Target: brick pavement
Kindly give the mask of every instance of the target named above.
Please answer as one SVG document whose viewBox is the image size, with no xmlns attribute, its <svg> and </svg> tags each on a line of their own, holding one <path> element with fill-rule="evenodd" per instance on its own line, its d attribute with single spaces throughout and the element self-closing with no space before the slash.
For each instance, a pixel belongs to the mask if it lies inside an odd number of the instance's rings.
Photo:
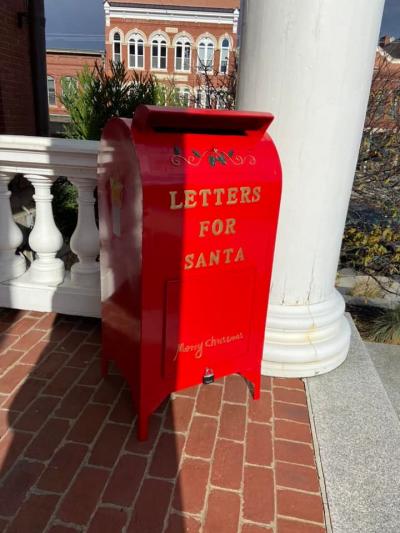
<svg viewBox="0 0 400 533">
<path fill-rule="evenodd" d="M 0 531 L 39 533 L 97 532 L 174 533 L 261 533 L 267 531 L 279 533 L 321 533 L 325 532 L 323 510 L 313 451 L 304 386 L 301 380 L 263 378 L 261 400 L 253 402 L 243 379 L 232 375 L 211 385 L 192 388 L 173 395 L 169 401 L 163 403 L 151 419 L 149 441 L 141 443 L 136 440 L 133 413 L 128 389 L 114 367 L 105 382 L 100 375 L 100 325 L 98 320 L 41 313 L 0 310 Z"/>
</svg>

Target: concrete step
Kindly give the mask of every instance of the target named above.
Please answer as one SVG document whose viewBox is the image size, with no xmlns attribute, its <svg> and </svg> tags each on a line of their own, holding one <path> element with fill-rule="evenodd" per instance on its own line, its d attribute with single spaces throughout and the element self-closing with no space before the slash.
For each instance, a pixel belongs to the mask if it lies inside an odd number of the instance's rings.
<svg viewBox="0 0 400 533">
<path fill-rule="evenodd" d="M 329 373 L 306 380 L 310 410 L 313 422 L 317 456 L 324 488 L 328 513 L 327 520 L 333 533 L 398 533 L 400 529 L 400 421 L 391 400 L 368 350 L 358 333 L 350 316 L 348 316 L 352 330 L 352 338 L 349 356 L 339 368 Z"/>
<path fill-rule="evenodd" d="M 400 346 L 377 343 L 366 343 L 367 348 L 376 369 L 379 375 L 388 396 L 397 414 L 398 418 L 400 418 Z"/>
</svg>

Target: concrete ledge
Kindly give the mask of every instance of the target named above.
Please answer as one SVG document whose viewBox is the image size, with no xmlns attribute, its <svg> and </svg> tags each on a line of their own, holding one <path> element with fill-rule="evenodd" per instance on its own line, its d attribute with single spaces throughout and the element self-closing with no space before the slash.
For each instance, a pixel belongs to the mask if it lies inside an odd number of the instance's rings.
<svg viewBox="0 0 400 533">
<path fill-rule="evenodd" d="M 367 350 L 349 316 L 352 334 L 349 356 L 344 363 L 337 369 L 327 374 L 307 379 L 310 409 L 315 429 L 315 435 L 326 491 L 327 503 L 329 510 L 333 533 L 398 533 L 400 520 L 400 424 L 393 407 Z"/>
<path fill-rule="evenodd" d="M 65 273 L 64 282 L 57 286 L 51 286 L 30 282 L 30 274 L 29 269 L 25 274 L 13 280 L 0 283 L 0 307 L 47 312 L 52 311 L 58 313 L 89 317 L 100 317 L 101 312 L 100 291 L 100 287 L 76 287 L 71 280 L 70 272 Z"/>
<path fill-rule="evenodd" d="M 381 379 L 390 400 L 399 418 L 400 418 L 400 346 L 377 343 L 366 343 L 366 346 L 377 371 Z"/>
</svg>

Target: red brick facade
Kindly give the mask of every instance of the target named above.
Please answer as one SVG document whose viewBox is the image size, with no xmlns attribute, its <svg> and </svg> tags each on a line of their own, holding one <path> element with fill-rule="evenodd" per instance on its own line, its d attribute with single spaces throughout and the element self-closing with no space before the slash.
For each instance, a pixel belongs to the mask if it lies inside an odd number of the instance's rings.
<svg viewBox="0 0 400 533">
<path fill-rule="evenodd" d="M 382 48 L 378 48 L 376 55 L 369 105 L 369 109 L 367 116 L 366 127 L 374 129 L 396 129 L 398 132 L 400 125 L 400 56 L 400 42 L 397 50 L 390 50 L 393 54 L 387 51 L 388 47 Z"/>
<path fill-rule="evenodd" d="M 22 15 L 25 11 L 25 0 L 1 0 L 0 5 L 0 19 L 1 23 L 0 42 L 0 133 L 34 135 L 36 134 L 36 127 L 30 51 L 30 38 L 28 21 L 26 15 Z"/>
<path fill-rule="evenodd" d="M 102 52 L 90 52 L 75 50 L 68 51 L 66 50 L 47 50 L 46 58 L 47 62 L 48 89 L 49 95 L 49 109 L 50 115 L 66 115 L 67 113 L 59 99 L 62 93 L 61 80 L 66 77 L 76 78 L 77 74 L 82 71 L 85 64 L 92 68 L 97 60 L 100 64 L 103 61 Z M 52 104 L 51 91 L 49 88 L 52 82 L 49 83 L 49 77 L 54 81 L 54 90 L 55 105 Z"/>
<path fill-rule="evenodd" d="M 237 29 L 239 0 L 191 0 L 187 2 L 178 2 L 174 0 L 139 2 L 132 0 L 117 2 L 111 0 L 105 3 L 106 24 L 105 35 L 106 63 L 113 59 L 121 59 L 130 70 L 147 71 L 155 75 L 159 81 L 173 79 L 176 86 L 182 89 L 190 89 L 191 92 L 202 85 L 202 77 L 198 67 L 198 56 L 202 40 L 212 46 L 210 56 L 213 57 L 212 71 L 221 73 L 221 57 L 224 38 L 229 41 L 229 64 L 232 65 L 237 43 Z M 152 63 L 154 41 L 158 38 L 166 44 L 166 68 L 157 68 Z M 177 44 L 180 40 L 190 44 L 190 59 L 187 63 L 185 70 L 177 68 Z M 143 66 L 135 66 L 135 56 L 131 53 L 132 63 L 129 54 L 136 49 L 130 44 L 135 38 L 141 41 L 140 46 L 143 46 Z"/>
</svg>

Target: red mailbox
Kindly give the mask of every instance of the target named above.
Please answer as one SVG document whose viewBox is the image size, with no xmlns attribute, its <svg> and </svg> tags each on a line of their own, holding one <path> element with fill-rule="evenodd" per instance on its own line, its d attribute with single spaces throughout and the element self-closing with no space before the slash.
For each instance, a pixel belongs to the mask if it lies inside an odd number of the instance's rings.
<svg viewBox="0 0 400 533">
<path fill-rule="evenodd" d="M 253 399 L 259 398 L 261 365 L 268 298 L 281 190 L 281 170 L 277 151 L 266 131 L 273 118 L 269 113 L 259 113 L 163 108 L 140 106 L 132 120 L 112 119 L 104 130 L 99 158 L 99 198 L 102 293 L 103 367 L 104 374 L 109 360 L 114 360 L 128 382 L 138 414 L 138 439 L 146 439 L 148 417 L 169 393 L 201 383 L 207 383 L 232 373 L 239 373 L 253 383 Z"/>
</svg>

